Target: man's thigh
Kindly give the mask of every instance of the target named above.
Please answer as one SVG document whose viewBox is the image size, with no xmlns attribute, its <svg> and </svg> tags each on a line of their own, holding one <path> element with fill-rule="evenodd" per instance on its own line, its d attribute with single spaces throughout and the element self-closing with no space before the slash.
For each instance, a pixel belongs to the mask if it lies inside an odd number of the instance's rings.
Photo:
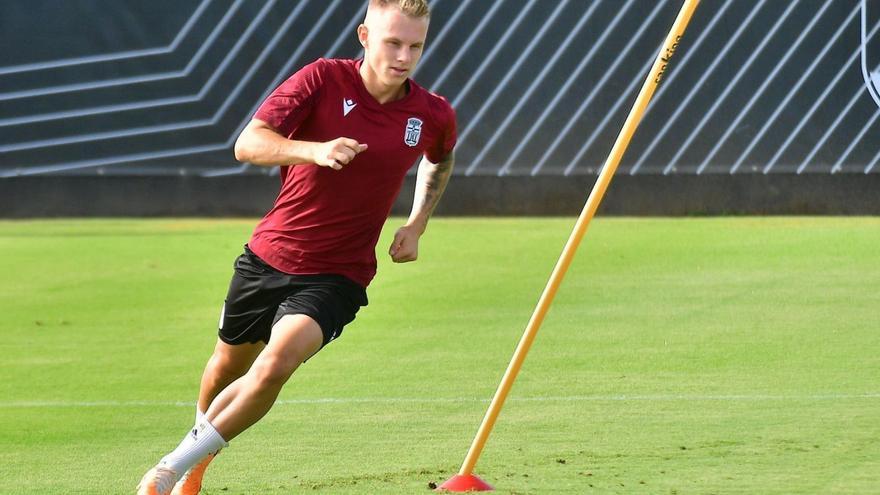
<svg viewBox="0 0 880 495">
<path fill-rule="evenodd" d="M 276 323 L 289 316 L 298 315 L 307 316 L 317 324 L 323 335 L 322 348 L 340 336 L 345 326 L 353 321 L 360 308 L 367 304 L 366 290 L 344 277 L 337 275 L 314 275 L 310 276 L 296 276 L 297 291 L 293 292 L 279 304 L 274 320 Z M 274 339 L 274 327 L 271 335 Z"/>
<path fill-rule="evenodd" d="M 272 336 L 269 343 L 259 357 L 274 357 L 288 364 L 291 372 L 302 363 L 319 351 L 323 345 L 324 334 L 316 321 L 307 315 L 297 314 L 284 316 L 272 327 Z"/>
</svg>

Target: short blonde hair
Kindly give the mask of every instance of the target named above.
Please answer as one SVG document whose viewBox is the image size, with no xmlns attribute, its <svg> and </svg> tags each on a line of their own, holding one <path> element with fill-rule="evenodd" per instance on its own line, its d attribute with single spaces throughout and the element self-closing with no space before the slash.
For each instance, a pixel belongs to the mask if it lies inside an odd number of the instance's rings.
<svg viewBox="0 0 880 495">
<path fill-rule="evenodd" d="M 403 13 L 408 16 L 415 18 L 430 18 L 430 9 L 427 0 L 369 0 L 369 7 L 383 8 L 392 7 L 398 8 Z"/>
</svg>

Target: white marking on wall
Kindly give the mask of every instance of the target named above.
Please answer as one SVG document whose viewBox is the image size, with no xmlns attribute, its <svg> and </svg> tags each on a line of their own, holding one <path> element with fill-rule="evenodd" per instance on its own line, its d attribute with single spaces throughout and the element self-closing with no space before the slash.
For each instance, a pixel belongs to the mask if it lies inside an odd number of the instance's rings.
<svg viewBox="0 0 880 495">
<path fill-rule="evenodd" d="M 333 4 L 327 8 L 321 18 L 303 39 L 298 48 L 279 72 L 262 97 L 245 116 L 241 124 L 231 135 L 226 142 L 149 152 L 120 155 L 105 158 L 81 160 L 59 164 L 45 165 L 4 171 L 0 171 L 0 177 L 38 174 L 82 169 L 119 163 L 129 163 L 154 159 L 203 153 L 224 150 L 233 144 L 241 130 L 251 118 L 261 102 L 281 81 L 292 62 L 297 59 L 305 48 L 314 38 L 326 22 L 341 0 L 334 0 Z M 236 98 L 246 84 L 284 35 L 298 15 L 312 0 L 306 0 L 297 5 L 258 57 L 227 98 L 210 123 L 214 123 L 218 120 L 216 116 L 221 115 Z"/>
<path fill-rule="evenodd" d="M 797 174 L 801 174 L 812 161 L 818 152 L 824 145 L 827 141 L 832 133 L 837 130 L 839 125 L 850 111 L 863 94 L 865 90 L 860 87 L 852 96 L 847 104 L 839 113 L 831 125 L 827 127 L 821 138 L 816 142 L 807 155 L 802 161 L 797 168 Z"/>
<path fill-rule="evenodd" d="M 497 54 L 514 34 L 530 12 L 537 5 L 535 0 L 529 0 L 528 5 L 524 8 L 520 9 L 519 13 L 510 26 L 507 27 L 504 34 L 497 42 L 493 43 L 493 48 L 485 57 L 486 61 L 480 65 L 476 72 L 471 75 L 465 85 L 457 94 L 452 103 L 452 107 L 458 107 L 460 103 L 469 93 L 475 83 L 480 80 L 484 73 L 490 65 L 489 61 L 493 60 Z M 471 120 L 471 124 L 459 134 L 458 139 L 463 141 L 475 123 L 478 122 L 483 110 L 487 104 L 485 99 L 483 105 L 477 113 Z M 494 94 L 505 86 L 508 79 L 506 78 L 497 84 L 493 93 Z M 537 42 L 540 38 L 534 37 L 529 46 Z M 522 56 L 516 61 L 521 64 Z M 511 74 L 512 70 L 508 69 L 507 75 Z M 441 80 L 436 86 L 442 84 Z"/>
<path fill-rule="evenodd" d="M 0 75 L 12 74 L 96 63 L 121 60 L 173 53 L 189 33 L 196 22 L 205 11 L 211 0 L 203 0 L 190 16 L 171 44 L 160 47 L 132 50 L 96 55 L 84 56 L 11 66 L 0 67 Z"/>
<path fill-rule="evenodd" d="M 853 138 L 848 146 L 841 154 L 832 167 L 831 172 L 833 174 L 841 171 L 845 160 L 849 155 L 858 143 L 861 143 L 864 136 L 872 127 L 880 116 L 880 108 L 877 112 L 876 110 L 868 123 L 864 125 L 858 134 Z"/>
<path fill-rule="evenodd" d="M 799 2 L 798 0 L 789 3 L 782 15 L 777 18 L 769 33 L 762 36 L 762 40 L 756 48 L 752 50 L 750 55 L 744 64 L 740 65 L 739 69 L 734 77 L 726 86 L 723 92 L 715 100 L 709 109 L 703 116 L 697 125 L 690 133 L 683 144 L 677 146 L 678 150 L 663 170 L 663 174 L 667 175 L 675 169 L 676 165 L 681 157 L 701 131 L 710 118 L 712 118 L 717 110 L 733 89 L 738 84 L 741 77 L 749 70 L 756 59 L 764 50 L 768 44 L 788 18 L 793 10 Z"/>
<path fill-rule="evenodd" d="M 764 174 L 768 174 L 783 153 L 790 145 L 820 106 L 843 77 L 856 60 L 861 51 L 860 46 L 851 55 L 841 67 L 832 81 L 828 84 L 823 92 L 814 102 L 808 111 L 802 118 L 794 130 L 790 132 L 787 138 L 767 163 L 763 170 Z M 872 37 L 880 26 L 879 21 L 870 34 Z M 737 167 L 743 158 L 734 165 Z"/>
<path fill-rule="evenodd" d="M 589 104 L 589 102 L 595 94 L 597 88 L 594 86 L 589 96 L 582 102 L 576 115 L 570 118 L 563 129 L 557 133 L 554 140 L 546 149 L 544 153 L 538 160 L 534 168 L 540 170 L 548 159 L 556 150 L 560 144 L 577 122 L 575 116 L 580 112 L 580 108 L 586 108 Z M 617 13 L 599 38 L 593 43 L 591 48 L 584 57 L 579 67 L 587 65 L 605 44 L 608 38 L 615 29 L 632 6 L 632 2 L 628 1 Z"/>
<path fill-rule="evenodd" d="M 534 124 L 530 126 L 527 133 L 519 142 L 515 149 L 511 152 L 507 160 L 500 169 L 505 171 L 509 170 L 513 163 L 520 155 L 523 149 L 530 143 L 532 138 L 539 130 L 543 130 L 543 126 L 547 118 L 556 111 L 559 104 L 575 82 L 582 74 L 588 63 L 591 57 L 585 56 L 571 72 L 566 80 L 559 90 L 558 90 L 549 104 L 545 106 L 539 117 Z M 600 0 L 592 3 L 588 9 L 581 17 L 576 28 L 586 24 L 602 1 Z M 535 170 L 536 166 L 533 166 L 531 175 L 535 175 Z"/>
<path fill-rule="evenodd" d="M 867 14 L 867 5 L 866 0 L 862 0 L 861 5 L 861 67 L 863 76 L 868 92 L 877 105 L 880 106 L 880 95 L 878 95 L 876 84 L 880 76 L 877 68 L 873 71 L 868 70 L 866 57 L 867 46 L 870 36 L 867 36 L 866 22 Z"/>
<path fill-rule="evenodd" d="M 191 74 L 195 67 L 201 60 L 208 49 L 214 42 L 232 18 L 243 2 L 243 0 L 236 0 L 235 4 L 229 9 L 183 70 L 103 80 L 86 82 L 4 93 L 0 93 L 0 101 L 8 101 L 18 99 L 69 93 L 81 91 L 128 85 L 187 77 Z M 44 119 L 31 120 L 38 122 Z M 275 0 L 271 0 L 270 4 L 274 4 Z"/>
<path fill-rule="evenodd" d="M 518 98 L 513 108 L 508 110 L 505 118 L 499 126 L 495 128 L 493 133 L 489 140 L 481 145 L 481 150 L 466 170 L 465 175 L 470 175 L 475 167 L 481 163 L 486 154 L 503 134 L 512 120 L 518 113 L 522 106 L 531 96 L 538 83 L 540 83 L 576 34 L 576 29 L 572 29 L 569 33 L 562 46 L 556 49 L 554 55 L 549 62 L 544 65 L 540 73 L 534 78 L 524 94 Z M 541 28 L 524 50 L 520 54 L 515 63 L 508 71 L 501 83 L 498 84 L 490 96 L 484 103 L 477 115 L 472 119 L 470 124 L 462 135 L 462 140 L 466 137 L 483 115 L 487 108 L 491 106 L 500 94 L 500 90 L 506 86 L 508 80 L 516 75 L 523 63 L 530 58 L 537 44 L 556 21 L 563 10 L 568 4 L 570 0 L 564 0 L 556 6 L 549 18 L 544 21 Z"/>
<path fill-rule="evenodd" d="M 863 174 L 867 174 L 871 173 L 873 169 L 880 160 L 880 150 L 878 150 L 878 151 L 875 155 L 871 161 L 865 168 Z"/>
<path fill-rule="evenodd" d="M 492 3 L 490 10 L 483 15 L 481 20 L 466 39 L 461 44 L 461 46 L 469 48 L 474 46 L 472 40 L 479 36 L 494 16 L 505 2 L 497 1 Z M 444 83 L 446 79 L 461 59 L 467 52 L 466 48 L 457 51 L 454 57 L 447 63 L 446 67 L 432 84 L 431 87 L 438 88 Z"/>
<path fill-rule="evenodd" d="M 767 88 L 775 79 L 787 62 L 800 46 L 808 34 L 812 32 L 815 25 L 824 14 L 833 1 L 828 0 L 810 22 L 807 27 L 803 29 L 798 37 L 786 52 L 769 76 L 765 79 L 733 121 L 728 126 L 725 131 L 698 167 L 696 173 L 701 174 L 710 163 L 721 147 L 738 126 Z M 855 8 L 851 13 L 841 24 L 831 39 L 832 40 L 827 46 L 836 42 L 846 26 L 851 23 L 859 8 Z"/>
<path fill-rule="evenodd" d="M 614 63 L 605 73 L 594 89 L 594 92 L 603 87 L 615 72 L 634 46 L 636 41 L 640 39 L 646 29 L 660 11 L 656 7 L 649 18 L 643 23 L 638 31 L 635 35 L 631 36 L 629 41 L 623 50 L 623 54 L 617 57 Z M 574 170 L 584 157 L 593 140 L 587 140 L 581 147 L 566 167 L 564 171 L 564 175 L 571 175 Z M 652 52 L 652 62 L 661 48 L 661 46 L 657 46 Z M 643 82 L 649 69 L 640 72 L 637 77 L 641 78 Z M 579 109 L 575 116 L 575 121 L 580 118 L 581 113 L 587 108 L 585 107 Z M 616 108 L 606 111 L 606 118 L 616 111 Z M 596 95 L 591 93 L 588 99 L 591 99 Z M 618 101 L 622 101 L 619 96 Z M 604 166 L 604 162 L 600 169 Z"/>
<path fill-rule="evenodd" d="M 84 134 L 25 142 L 21 142 L 10 145 L 0 146 L 0 153 L 42 148 L 53 146 L 82 143 L 180 130 L 188 128 L 213 125 L 218 120 L 215 113 L 212 118 L 202 119 L 158 125 L 129 128 L 118 130 Z M 194 96 L 167 98 L 176 104 L 201 102 L 214 86 L 246 42 L 257 29 L 275 4 L 275 0 L 271 0 L 265 4 L 259 13 L 226 56 L 200 91 Z M 114 111 L 123 111 L 122 106 L 127 111 L 164 105 L 136 103 L 131 103 L 123 105 L 117 105 Z M 92 115 L 107 112 L 103 111 L 97 112 L 91 111 Z M 64 112 L 68 114 L 77 112 Z"/>
<path fill-rule="evenodd" d="M 735 174 L 739 168 L 755 147 L 762 139 L 771 126 L 775 123 L 779 115 L 787 106 L 807 80 L 808 80 L 825 56 L 836 42 L 842 33 L 844 26 L 842 25 L 833 37 L 831 42 L 825 44 L 822 50 L 804 72 L 783 100 L 776 108 L 769 118 L 767 118 L 759 131 L 752 139 L 749 144 L 740 155 L 736 162 L 732 165 L 729 174 Z M 844 63 L 843 69 L 838 74 L 839 76 L 849 63 Z M 880 27 L 880 23 L 871 31 L 874 32 Z M 770 169 L 765 167 L 764 173 L 768 173 Z M 857 50 L 854 54 L 854 56 L 858 54 Z"/>
<path fill-rule="evenodd" d="M 738 40 L 754 18 L 764 5 L 767 0 L 761 0 L 759 3 L 740 24 L 738 28 L 725 44 L 721 51 L 716 55 L 713 61 L 710 65 L 704 72 L 698 81 L 691 89 L 683 100 L 677 104 L 676 109 L 671 117 L 668 118 L 662 128 L 655 136 L 649 145 L 642 153 L 639 159 L 632 168 L 630 173 L 635 174 L 650 156 L 656 147 L 665 137 L 667 133 L 672 127 L 696 95 L 702 88 L 710 76 L 721 63 L 727 61 L 726 56 L 731 49 Z M 666 81 L 667 88 L 670 81 Z"/>
<path fill-rule="evenodd" d="M 436 47 L 441 45 L 452 28 L 467 9 L 473 0 L 463 0 L 455 9 L 451 16 L 442 27 L 436 37 L 432 37 L 429 29 L 429 36 L 427 42 L 427 47 L 423 55 L 411 77 L 415 80 L 420 70 L 426 65 L 426 61 L 431 59 L 433 55 L 437 51 Z M 432 11 L 436 11 L 437 5 L 441 2 L 437 1 L 431 4 Z"/>
</svg>

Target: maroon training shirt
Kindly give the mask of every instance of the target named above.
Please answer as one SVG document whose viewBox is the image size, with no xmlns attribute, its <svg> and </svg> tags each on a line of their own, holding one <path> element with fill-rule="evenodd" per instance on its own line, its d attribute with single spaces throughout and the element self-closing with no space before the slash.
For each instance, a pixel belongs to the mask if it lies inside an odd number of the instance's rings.
<svg viewBox="0 0 880 495">
<path fill-rule="evenodd" d="M 276 269 L 291 274 L 341 274 L 366 287 L 376 273 L 375 248 L 383 225 L 403 182 L 406 173 L 422 154 L 436 164 L 451 151 L 456 141 L 455 114 L 448 102 L 408 80 L 409 92 L 400 100 L 380 105 L 368 92 L 359 73 L 360 60 L 320 59 L 300 70 L 279 86 L 258 109 L 254 117 L 269 124 L 290 139 L 323 142 L 346 136 L 368 145 L 368 149 L 358 155 L 340 171 L 308 163 L 281 167 L 281 189 L 273 207 L 257 226 L 249 242 L 252 251 Z"/>
</svg>

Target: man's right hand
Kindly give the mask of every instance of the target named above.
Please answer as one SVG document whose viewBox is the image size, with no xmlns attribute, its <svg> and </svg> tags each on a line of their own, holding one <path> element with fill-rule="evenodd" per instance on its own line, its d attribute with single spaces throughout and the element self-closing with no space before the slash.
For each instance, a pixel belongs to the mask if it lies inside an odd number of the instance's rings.
<svg viewBox="0 0 880 495">
<path fill-rule="evenodd" d="M 352 160 L 359 153 L 364 152 L 367 148 L 367 144 L 362 144 L 351 138 L 341 137 L 327 142 L 317 143 L 314 153 L 314 163 L 320 166 L 330 167 L 336 170 L 340 170 Z"/>
</svg>

